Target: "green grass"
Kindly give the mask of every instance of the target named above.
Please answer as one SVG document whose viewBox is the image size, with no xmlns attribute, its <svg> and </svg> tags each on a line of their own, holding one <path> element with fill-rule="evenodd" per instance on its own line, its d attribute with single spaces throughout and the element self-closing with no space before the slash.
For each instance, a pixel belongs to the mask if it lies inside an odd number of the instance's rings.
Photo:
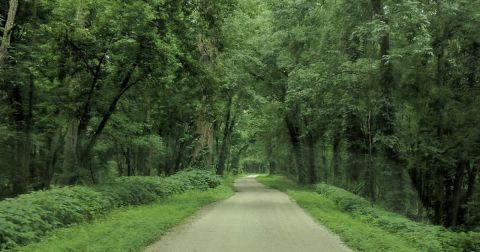
<svg viewBox="0 0 480 252">
<path fill-rule="evenodd" d="M 391 234 L 384 231 L 380 228 L 373 226 L 367 225 L 363 222 L 356 219 L 346 213 L 340 212 L 335 204 L 330 200 L 314 192 L 304 191 L 299 191 L 291 190 L 288 194 L 296 200 L 298 204 L 310 213 L 313 217 L 332 231 L 340 236 L 344 242 L 351 247 L 361 251 L 418 251 L 410 246 L 408 241 L 404 240 L 400 237 Z"/>
<path fill-rule="evenodd" d="M 172 196 L 192 190 L 205 190 L 216 187 L 222 184 L 222 179 L 217 176 L 210 171 L 197 169 L 185 170 L 168 177 L 149 176 L 119 177 L 94 186 L 74 186 L 60 187 L 28 193 L 14 198 L 0 201 L 0 251 L 12 250 L 20 246 L 24 246 L 41 241 L 46 235 L 55 230 L 90 221 L 110 213 L 116 209 L 150 204 L 156 202 L 160 202 Z"/>
<path fill-rule="evenodd" d="M 51 233 L 40 242 L 23 247 L 17 248 L 16 251 L 55 251 L 55 252 L 66 251 L 142 251 L 145 247 L 158 239 L 173 226 L 177 225 L 193 214 L 202 207 L 213 202 L 225 199 L 232 195 L 233 191 L 230 185 L 233 179 L 231 178 L 217 188 L 204 191 L 189 191 L 164 200 L 159 203 L 123 209 L 118 209 L 102 217 L 91 222 L 77 225 L 55 231 Z"/>
<path fill-rule="evenodd" d="M 281 176 L 262 176 L 257 178 L 259 182 L 263 183 L 271 187 L 285 192 L 303 208 L 315 219 L 333 232 L 339 235 L 346 244 L 353 249 L 359 251 L 367 251 L 371 252 L 378 251 L 398 251 L 402 252 L 415 251 L 444 251 L 442 250 L 434 250 L 426 248 L 427 244 L 422 244 L 422 242 L 433 242 L 435 245 L 437 241 L 427 241 L 423 240 L 419 242 L 412 241 L 412 237 L 405 233 L 409 232 L 393 232 L 387 229 L 380 224 L 354 213 L 344 211 L 332 200 L 321 194 L 317 193 L 313 187 L 304 187 L 298 186 L 293 182 Z M 374 213 L 381 213 L 386 211 L 379 209 Z M 454 249 L 445 251 L 464 251 Z M 387 217 L 392 216 L 399 217 L 390 213 Z M 425 233 L 426 238 L 432 234 Z M 393 217 L 391 221 L 396 221 Z M 417 224 L 421 226 L 426 224 Z M 422 239 L 421 236 L 416 238 Z M 404 221 L 410 222 L 408 219 Z"/>
</svg>

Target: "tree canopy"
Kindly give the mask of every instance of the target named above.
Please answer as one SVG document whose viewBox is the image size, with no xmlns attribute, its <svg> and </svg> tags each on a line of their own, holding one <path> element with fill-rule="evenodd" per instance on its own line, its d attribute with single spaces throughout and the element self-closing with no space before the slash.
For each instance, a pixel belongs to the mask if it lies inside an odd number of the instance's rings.
<svg viewBox="0 0 480 252">
<path fill-rule="evenodd" d="M 221 175 L 238 171 L 284 173 L 302 184 L 313 184 L 321 181 L 339 186 L 411 218 L 457 228 L 472 229 L 480 224 L 480 191 L 479 185 L 480 136 L 480 2 L 467 0 L 400 0 L 317 1 L 309 0 L 86 0 L 10 0 L 0 3 L 1 42 L 0 57 L 0 197 L 9 197 L 30 191 L 48 188 L 52 185 L 97 184 L 118 176 L 149 175 L 169 175 L 188 168 L 211 169 Z"/>
</svg>

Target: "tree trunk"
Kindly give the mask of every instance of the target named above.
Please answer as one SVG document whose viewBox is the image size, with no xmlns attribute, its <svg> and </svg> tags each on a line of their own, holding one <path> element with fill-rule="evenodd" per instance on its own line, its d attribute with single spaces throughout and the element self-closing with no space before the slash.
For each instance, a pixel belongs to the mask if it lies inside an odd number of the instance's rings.
<svg viewBox="0 0 480 252">
<path fill-rule="evenodd" d="M 60 183 L 67 185 L 77 184 L 80 179 L 80 172 L 78 166 L 78 120 L 72 118 L 68 123 L 66 134 L 64 138 L 63 165 L 62 163 L 62 173 L 60 177 Z"/>
<path fill-rule="evenodd" d="M 27 192 L 28 188 L 30 164 L 31 142 L 30 135 L 25 132 L 17 132 L 17 141 L 15 147 L 15 159 L 16 171 L 12 182 L 13 184 L 13 194 L 18 195 Z"/>
<path fill-rule="evenodd" d="M 296 165 L 296 169 L 297 173 L 298 181 L 301 184 L 307 184 L 308 182 L 307 174 L 306 173 L 303 162 L 303 158 L 301 146 L 300 131 L 300 129 L 298 128 L 290 117 L 286 116 L 286 118 L 285 118 L 292 146 L 292 149 Z"/>
<path fill-rule="evenodd" d="M 310 184 L 314 184 L 318 181 L 318 177 L 315 162 L 315 140 L 312 134 L 308 133 L 306 136 L 307 153 L 308 157 L 307 156 L 308 164 L 308 183 Z"/>
<path fill-rule="evenodd" d="M 130 147 L 127 147 L 127 148 L 124 154 L 125 155 L 125 159 L 127 168 L 127 176 L 133 176 L 135 175 L 133 166 L 132 161 L 132 151 Z"/>
<path fill-rule="evenodd" d="M 97 126 L 95 131 L 85 146 L 85 147 L 80 146 L 81 150 L 79 150 L 79 156 L 78 160 L 80 165 L 83 169 L 88 168 L 90 175 L 90 179 L 93 184 L 96 184 L 95 172 L 91 164 L 90 155 L 99 138 L 116 109 L 118 103 L 123 96 L 131 87 L 138 82 L 131 83 L 131 78 L 136 68 L 136 64 L 134 64 L 126 73 L 120 84 L 120 88 L 117 93 L 111 102 L 106 113 L 105 113 Z M 77 125 L 77 135 L 79 133 Z"/>
<path fill-rule="evenodd" d="M 379 43 L 380 49 L 379 48 L 380 66 L 379 85 L 383 98 L 381 102 L 380 111 L 376 120 L 377 126 L 382 134 L 386 136 L 390 136 L 394 134 L 394 126 L 395 114 L 392 97 L 392 90 L 394 86 L 394 80 L 392 70 L 392 66 L 389 59 L 390 47 L 390 35 L 388 32 L 384 32 L 380 37 Z M 385 13 L 383 4 L 381 0 L 371 0 L 374 14 L 378 19 L 386 25 L 388 25 L 388 19 Z M 398 153 L 392 147 L 386 146 L 386 153 L 389 160 L 397 160 Z"/>
<path fill-rule="evenodd" d="M 201 110 L 200 115 L 197 119 L 196 124 L 196 131 L 197 139 L 195 147 L 192 158 L 194 163 L 207 164 L 208 166 L 212 166 L 214 162 L 214 123 L 207 118 L 207 106 L 203 106 Z M 203 95 L 202 100 L 202 104 L 205 104 L 207 97 Z M 204 152 L 207 151 L 207 153 Z"/>
<path fill-rule="evenodd" d="M 463 184 L 465 177 L 465 172 L 469 162 L 461 161 L 458 165 L 455 173 L 455 177 L 453 179 L 453 187 L 451 201 L 450 208 L 447 212 L 447 226 L 456 226 L 457 224 L 461 224 L 463 217 L 460 217 L 459 214 L 460 207 L 463 202 L 464 197 Z"/>
<path fill-rule="evenodd" d="M 15 17 L 17 12 L 18 6 L 18 0 L 10 0 L 9 3 L 9 9 L 8 14 L 5 25 L 2 40 L 0 46 L 0 66 L 2 66 L 8 56 L 8 49 L 10 46 L 11 35 L 12 33 L 15 21 Z"/>
<path fill-rule="evenodd" d="M 9 95 L 11 106 L 13 112 L 12 114 L 14 121 L 16 133 L 13 140 L 14 144 L 14 169 L 12 182 L 13 184 L 13 193 L 16 195 L 26 192 L 30 176 L 29 175 L 31 163 L 31 158 L 32 140 L 31 142 L 32 106 L 31 101 L 28 102 L 27 106 L 27 110 L 25 110 L 25 99 L 22 95 L 22 90 L 20 86 L 15 85 Z M 29 98 L 31 100 L 33 97 L 33 85 L 30 85 Z"/>
<path fill-rule="evenodd" d="M 57 166 L 59 158 L 61 154 L 62 149 L 65 143 L 64 144 L 63 128 L 59 127 L 49 142 L 49 147 L 46 165 L 43 175 L 43 185 L 46 189 L 50 184 L 54 176 L 55 172 L 58 168 Z"/>
<path fill-rule="evenodd" d="M 364 160 L 364 154 L 367 150 L 364 141 L 364 136 L 360 124 L 358 117 L 351 112 L 347 115 L 347 123 L 346 136 L 348 143 L 348 159 L 346 173 L 347 180 L 350 185 L 353 185 L 359 183 L 361 174 L 363 174 L 365 169 Z"/>
<path fill-rule="evenodd" d="M 83 136 L 87 128 L 91 118 L 91 108 L 92 102 L 94 95 L 95 90 L 99 81 L 103 64 L 107 55 L 108 50 L 105 50 L 104 54 L 102 56 L 98 61 L 98 63 L 95 69 L 96 70 L 91 69 L 92 79 L 86 101 L 85 102 L 82 109 L 80 111 L 80 118 L 78 130 L 79 131 L 78 135 L 83 138 Z"/>
<path fill-rule="evenodd" d="M 271 142 L 267 144 L 267 154 L 269 169 L 269 174 L 272 175 L 276 174 L 277 170 L 276 163 L 273 156 L 273 148 L 274 148 L 272 143 Z"/>
<path fill-rule="evenodd" d="M 238 151 L 235 155 L 231 160 L 231 164 L 230 166 L 232 171 L 234 175 L 238 174 L 240 169 L 239 165 L 240 163 L 240 159 L 242 155 L 249 147 L 249 145 L 248 144 L 244 144 Z"/>
<path fill-rule="evenodd" d="M 130 83 L 131 78 L 134 71 L 136 67 L 135 65 L 129 70 L 128 70 L 121 83 L 120 88 L 116 96 L 113 98 L 107 111 L 103 116 L 90 140 L 86 146 L 85 150 L 83 150 L 82 156 L 87 157 L 90 153 L 92 149 L 95 145 L 107 124 L 110 118 L 115 111 L 118 103 L 122 97 L 135 83 Z"/>
<path fill-rule="evenodd" d="M 340 148 L 341 136 L 340 132 L 337 131 L 334 133 L 332 147 L 333 155 L 332 160 L 333 180 L 334 181 L 338 183 L 343 180 L 343 175 L 341 171 L 340 170 L 339 164 L 340 156 Z"/>
<path fill-rule="evenodd" d="M 227 159 L 231 135 L 232 134 L 235 122 L 235 118 L 232 114 L 233 104 L 233 98 L 234 97 L 230 96 L 228 101 L 226 114 L 225 115 L 225 123 L 223 135 L 223 140 L 220 148 L 219 159 L 217 166 L 217 174 L 223 176 L 225 171 L 225 166 Z"/>
</svg>

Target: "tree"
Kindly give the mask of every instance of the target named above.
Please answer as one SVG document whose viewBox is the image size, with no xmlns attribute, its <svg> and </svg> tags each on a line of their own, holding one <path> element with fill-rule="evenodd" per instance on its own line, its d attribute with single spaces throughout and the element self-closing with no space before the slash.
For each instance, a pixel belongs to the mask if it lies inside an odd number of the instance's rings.
<svg viewBox="0 0 480 252">
<path fill-rule="evenodd" d="M 15 17 L 17 12 L 18 6 L 18 0 L 10 0 L 9 3 L 8 15 L 6 19 L 5 25 L 3 29 L 3 33 L 2 40 L 0 44 L 0 66 L 4 64 L 4 62 L 8 55 L 8 49 L 10 45 L 11 36 L 15 22 Z"/>
</svg>

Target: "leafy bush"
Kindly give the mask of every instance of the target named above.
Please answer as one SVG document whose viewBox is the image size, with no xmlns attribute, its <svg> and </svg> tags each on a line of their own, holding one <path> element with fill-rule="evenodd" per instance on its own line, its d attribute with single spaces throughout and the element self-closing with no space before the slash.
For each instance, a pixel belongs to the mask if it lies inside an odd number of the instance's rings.
<svg viewBox="0 0 480 252">
<path fill-rule="evenodd" d="M 329 185 L 324 183 L 320 183 L 315 186 L 315 189 L 317 193 L 324 195 L 328 198 L 336 203 L 342 210 L 347 211 L 352 211 L 356 209 L 360 209 L 365 208 L 371 206 L 371 203 L 367 200 L 361 197 L 351 193 L 343 189 Z"/>
<path fill-rule="evenodd" d="M 480 251 L 480 233 L 472 232 L 467 233 L 461 232 L 453 232 L 443 227 L 416 222 L 408 219 L 403 216 L 375 207 L 367 200 L 359 196 L 337 187 L 323 183 L 315 185 L 315 191 L 320 194 L 331 200 L 343 211 L 349 212 L 352 216 L 359 219 L 368 224 L 377 226 L 388 232 L 402 236 L 411 242 L 421 251 Z"/>
<path fill-rule="evenodd" d="M 192 170 L 180 172 L 170 177 L 165 178 L 155 177 L 124 177 L 118 178 L 111 182 L 92 187 L 78 186 L 58 188 L 42 191 L 34 192 L 0 202 L 0 250 L 10 249 L 18 245 L 24 245 L 36 241 L 48 232 L 54 229 L 89 220 L 100 214 L 106 213 L 114 208 L 144 204 L 156 201 L 163 198 L 192 189 L 204 190 L 216 187 L 221 183 L 220 177 L 206 171 Z"/>
</svg>

